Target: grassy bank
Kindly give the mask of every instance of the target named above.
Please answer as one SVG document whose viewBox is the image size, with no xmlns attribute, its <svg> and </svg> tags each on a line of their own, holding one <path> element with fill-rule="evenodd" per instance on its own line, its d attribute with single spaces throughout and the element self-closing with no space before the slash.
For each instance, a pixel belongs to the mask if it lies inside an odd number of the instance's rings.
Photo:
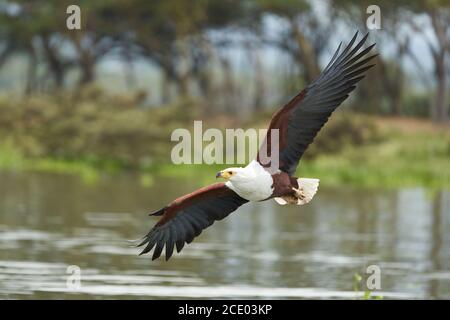
<svg viewBox="0 0 450 320">
<path fill-rule="evenodd" d="M 303 160 L 297 174 L 303 176 L 321 178 L 323 186 L 339 186 L 346 185 L 358 187 L 382 188 L 390 188 L 410 186 L 423 186 L 431 188 L 450 188 L 450 129 L 446 127 L 437 127 L 430 123 L 417 120 L 374 118 L 384 138 L 379 141 L 361 145 L 345 144 L 342 149 L 337 152 L 320 154 L 312 158 L 308 157 Z M 27 157 L 10 145 L 5 144 L 0 147 L 0 170 L 9 170 L 54 172 L 81 175 L 86 181 L 94 182 L 102 173 L 113 174 L 127 170 L 120 162 L 85 158 L 71 160 L 48 157 Z M 133 169 L 140 174 L 142 183 L 146 185 L 152 185 L 157 177 L 162 176 L 179 177 L 196 179 L 201 184 L 211 182 L 215 172 L 227 165 L 172 165 L 167 154 L 167 162 L 159 162 Z"/>
<path fill-rule="evenodd" d="M 339 152 L 322 154 L 302 160 L 301 165 L 296 172 L 298 176 L 321 178 L 321 186 L 344 186 L 374 188 L 425 187 L 432 189 L 450 188 L 450 128 L 441 127 L 437 128 L 427 122 L 406 120 L 411 126 L 403 128 L 406 119 L 390 119 L 379 118 L 374 119 L 382 130 L 382 134 L 385 138 L 380 141 L 357 146 L 349 144 L 344 146 Z M 206 177 L 205 180 L 210 182 L 212 176 L 218 169 L 225 166 L 174 166 L 169 164 L 160 166 L 155 172 L 163 175 L 193 177 Z"/>
<path fill-rule="evenodd" d="M 171 132 L 176 128 L 192 128 L 194 119 L 203 119 L 203 130 L 209 128 L 266 128 L 273 111 L 259 112 L 249 120 L 210 114 L 207 105 L 188 99 L 173 105 L 151 108 L 145 107 L 139 94 L 127 96 L 110 96 L 95 88 L 86 88 L 78 92 L 61 92 L 57 95 L 47 95 L 18 98 L 0 96 L 0 170 L 51 172 L 81 175 L 87 182 L 95 182 L 101 174 L 112 174 L 127 171 L 140 173 L 142 184 L 151 185 L 157 176 L 170 176 L 191 178 L 202 183 L 210 183 L 215 172 L 228 165 L 173 165 L 170 160 L 171 149 L 176 144 L 170 141 Z M 304 156 L 298 172 L 299 176 L 316 177 L 322 179 L 322 185 L 336 186 L 347 185 L 370 187 L 426 186 L 435 188 L 450 187 L 450 127 L 437 126 L 427 121 L 402 118 L 383 118 L 338 111 L 319 134 Z"/>
</svg>

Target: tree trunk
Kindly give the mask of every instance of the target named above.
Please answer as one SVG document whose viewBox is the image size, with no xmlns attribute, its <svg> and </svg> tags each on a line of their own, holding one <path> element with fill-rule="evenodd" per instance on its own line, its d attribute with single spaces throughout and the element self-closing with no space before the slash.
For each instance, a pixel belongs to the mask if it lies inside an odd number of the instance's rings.
<svg viewBox="0 0 450 320">
<path fill-rule="evenodd" d="M 212 85 L 213 81 L 211 73 L 208 69 L 208 64 L 213 58 L 213 50 L 210 43 L 204 38 L 200 38 L 198 41 L 193 43 L 194 47 L 196 45 L 197 56 L 193 55 L 192 60 L 191 75 L 196 82 L 200 94 L 203 98 L 208 99 L 211 97 Z"/>
<path fill-rule="evenodd" d="M 28 95 L 34 90 L 35 86 L 36 75 L 37 63 L 37 59 L 36 54 L 34 48 L 31 47 L 28 51 L 29 51 L 29 59 L 27 71 L 27 77 L 25 89 L 25 95 Z"/>
<path fill-rule="evenodd" d="M 176 72 L 170 58 L 166 55 L 161 58 L 158 62 L 161 69 L 162 74 L 161 89 L 161 100 L 163 104 L 169 103 L 171 99 L 171 87 L 176 81 Z"/>
<path fill-rule="evenodd" d="M 435 99 L 435 109 L 434 116 L 435 116 L 434 120 L 440 122 L 444 122 L 448 120 L 448 111 L 446 107 L 446 84 L 445 59 L 445 54 L 446 53 L 442 52 L 437 59 L 436 64 L 436 76 L 437 86 Z"/>
<path fill-rule="evenodd" d="M 46 59 L 49 66 L 50 71 L 54 80 L 55 86 L 57 88 L 63 87 L 64 83 L 65 74 L 65 70 L 64 66 L 62 62 L 59 58 L 55 48 L 50 45 L 48 37 L 42 36 L 42 41 Z"/>
<path fill-rule="evenodd" d="M 310 83 L 316 79 L 320 73 L 320 69 L 318 61 L 318 57 L 314 51 L 313 47 L 307 38 L 300 32 L 298 27 L 294 19 L 291 19 L 290 22 L 293 34 L 298 46 L 298 54 L 296 58 L 303 67 L 304 71 L 304 79 L 306 83 Z"/>
<path fill-rule="evenodd" d="M 127 87 L 129 89 L 135 88 L 137 83 L 135 73 L 132 55 L 131 54 L 128 48 L 125 48 L 123 54 L 125 65 L 125 67 L 124 74 Z"/>
<path fill-rule="evenodd" d="M 189 85 L 190 79 L 189 74 L 185 72 L 185 73 L 182 74 L 177 76 L 176 80 L 178 95 L 179 99 L 180 97 L 182 98 L 188 96 L 189 92 Z"/>
<path fill-rule="evenodd" d="M 165 105 L 169 103 L 170 99 L 170 83 L 167 75 L 164 70 L 162 70 L 161 75 L 161 85 L 160 92 L 161 104 Z"/>
<path fill-rule="evenodd" d="M 3 65 L 11 55 L 13 52 L 14 51 L 12 45 L 11 45 L 7 43 L 7 47 L 3 49 L 3 50 L 0 55 L 0 69 Z"/>
<path fill-rule="evenodd" d="M 229 62 L 225 57 L 220 57 L 220 61 L 224 78 L 224 90 L 220 93 L 223 97 L 224 101 L 224 108 L 225 112 L 234 113 L 235 111 L 235 103 L 234 99 L 235 95 L 235 91 L 232 73 L 231 67 Z"/>
<path fill-rule="evenodd" d="M 265 88 L 264 75 L 263 68 L 259 55 L 255 52 L 253 56 L 254 56 L 254 69 L 255 87 L 253 103 L 253 107 L 254 111 L 261 111 L 263 108 Z"/>
<path fill-rule="evenodd" d="M 95 78 L 95 61 L 91 53 L 89 48 L 84 49 L 81 45 L 78 38 L 75 43 L 78 51 L 79 61 L 79 65 L 81 69 L 81 77 L 78 84 L 81 86 L 86 85 L 92 82 Z"/>
<path fill-rule="evenodd" d="M 79 81 L 79 85 L 85 85 L 91 83 L 95 78 L 94 64 L 88 59 L 86 60 L 81 62 L 81 71 L 82 69 L 81 77 Z"/>
<path fill-rule="evenodd" d="M 449 42 L 447 38 L 448 18 L 445 14 L 440 12 L 438 8 L 429 9 L 429 13 L 434 31 L 437 39 L 437 48 L 430 44 L 430 50 L 434 59 L 436 83 L 437 84 L 434 109 L 432 107 L 432 119 L 439 122 L 444 122 L 448 120 L 448 111 L 446 107 L 446 84 L 447 84 L 445 63 L 446 55 L 450 49 Z"/>
</svg>

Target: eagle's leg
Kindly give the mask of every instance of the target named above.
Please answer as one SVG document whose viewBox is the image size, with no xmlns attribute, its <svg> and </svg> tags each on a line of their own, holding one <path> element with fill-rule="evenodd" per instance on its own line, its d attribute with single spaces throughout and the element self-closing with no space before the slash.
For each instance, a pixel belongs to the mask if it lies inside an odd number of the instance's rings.
<svg viewBox="0 0 450 320">
<path fill-rule="evenodd" d="M 299 189 L 293 187 L 292 189 L 293 189 L 295 193 L 295 197 L 300 200 L 304 200 L 306 197 L 306 196 L 304 192 L 302 187 L 297 188 Z"/>
<path fill-rule="evenodd" d="M 285 189 L 282 195 L 275 197 L 275 200 L 278 204 L 283 205 L 290 204 L 303 205 L 311 201 L 318 189 L 319 181 L 318 179 L 304 178 L 298 178 L 295 186 L 292 184 Z"/>
<path fill-rule="evenodd" d="M 294 195 L 289 195 L 281 197 L 289 204 L 297 204 L 298 202 L 298 198 Z"/>
</svg>

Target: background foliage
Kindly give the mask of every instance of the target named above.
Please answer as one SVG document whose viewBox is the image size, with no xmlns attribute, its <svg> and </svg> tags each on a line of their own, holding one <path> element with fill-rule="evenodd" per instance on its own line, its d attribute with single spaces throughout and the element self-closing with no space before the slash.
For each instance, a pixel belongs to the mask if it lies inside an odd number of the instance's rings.
<svg viewBox="0 0 450 320">
<path fill-rule="evenodd" d="M 140 0 L 114 1 L 76 1 L 81 9 L 82 30 L 66 29 L 67 8 L 73 1 L 16 0 L 0 2 L 0 165 L 10 167 L 20 159 L 80 162 L 95 166 L 147 170 L 169 162 L 171 146 L 170 134 L 174 128 L 191 128 L 193 120 L 202 119 L 206 126 L 222 128 L 251 127 L 265 128 L 274 110 L 316 78 L 340 41 L 348 41 L 356 30 L 366 33 L 367 8 L 372 1 L 309 1 L 305 0 L 147 1 Z M 312 170 L 330 171 L 329 163 L 323 159 L 331 155 L 342 174 L 336 181 L 342 180 L 359 159 L 367 164 L 374 152 L 380 156 L 389 154 L 387 166 L 394 167 L 399 158 L 417 157 L 421 172 L 414 175 L 423 183 L 439 180 L 426 167 L 440 168 L 448 164 L 449 150 L 448 134 L 449 104 L 448 94 L 450 23 L 450 0 L 380 1 L 382 29 L 370 31 L 370 42 L 377 42 L 377 64 L 343 107 L 320 134 L 305 156 Z M 401 171 L 399 164 L 393 175 L 414 174 Z M 407 147 L 416 133 L 414 150 Z"/>
</svg>

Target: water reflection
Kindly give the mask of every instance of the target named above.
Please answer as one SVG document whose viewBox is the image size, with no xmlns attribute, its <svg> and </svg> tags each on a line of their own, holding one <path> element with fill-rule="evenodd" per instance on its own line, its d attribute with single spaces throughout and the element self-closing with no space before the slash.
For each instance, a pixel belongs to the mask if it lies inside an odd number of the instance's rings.
<svg viewBox="0 0 450 320">
<path fill-rule="evenodd" d="M 225 220 L 215 224 L 169 262 L 159 261 L 152 262 L 148 256 L 138 257 L 137 252 L 127 241 L 144 234 L 154 221 L 146 216 L 147 210 L 156 209 L 176 196 L 195 189 L 198 185 L 190 180 L 158 179 L 159 185 L 147 188 L 140 185 L 138 177 L 128 175 L 102 178 L 96 185 L 86 184 L 77 177 L 48 174 L 1 173 L 0 178 L 0 298 L 49 298 L 136 297 L 140 298 L 197 297 L 353 298 L 353 275 L 357 272 L 364 275 L 366 265 L 378 264 L 382 271 L 382 294 L 387 298 L 450 298 L 449 236 L 450 216 L 450 193 L 443 191 L 430 194 L 421 189 L 408 189 L 395 191 L 322 188 L 312 203 L 305 207 L 279 207 L 273 202 L 245 206 Z M 74 292 L 66 288 L 67 265 L 79 265 L 82 271 L 82 287 Z"/>
</svg>

